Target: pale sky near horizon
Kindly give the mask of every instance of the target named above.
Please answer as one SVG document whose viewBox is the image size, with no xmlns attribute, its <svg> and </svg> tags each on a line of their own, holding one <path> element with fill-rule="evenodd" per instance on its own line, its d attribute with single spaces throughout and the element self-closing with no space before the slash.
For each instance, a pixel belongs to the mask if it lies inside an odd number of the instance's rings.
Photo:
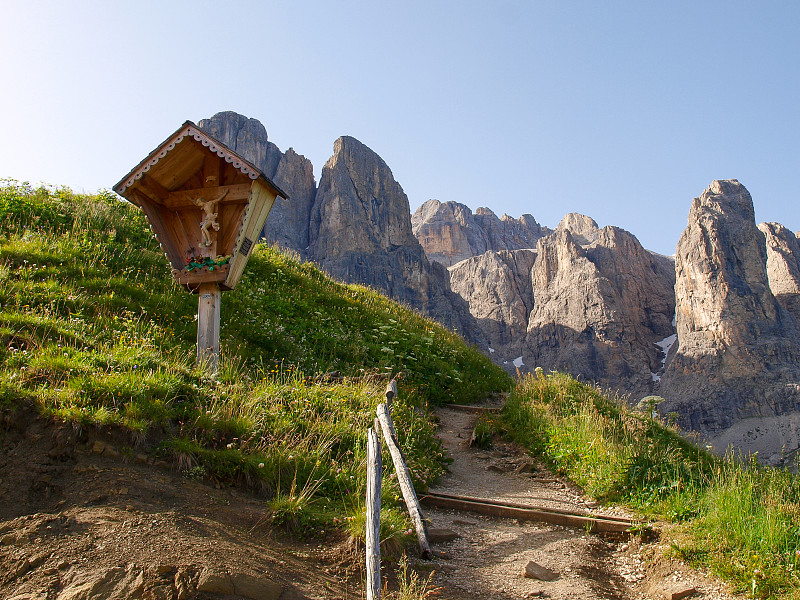
<svg viewBox="0 0 800 600">
<path fill-rule="evenodd" d="M 338 136 L 353 135 L 384 158 L 408 196 L 412 211 L 429 198 L 489 207 L 498 215 L 530 213 L 543 225 L 554 227 L 566 212 L 579 212 L 633 232 L 648 249 L 671 255 L 686 223 L 690 202 L 715 179 L 738 178 L 752 193 L 758 221 L 776 221 L 800 231 L 800 203 L 793 183 L 800 165 L 800 2 L 684 1 L 662 2 L 518 1 L 276 1 L 228 3 L 205 1 L 0 1 L 2 23 L 0 74 L 0 177 L 49 183 L 91 192 L 112 186 L 186 119 L 196 121 L 227 109 L 260 120 L 282 151 L 292 147 L 313 162 L 317 180 Z"/>
</svg>

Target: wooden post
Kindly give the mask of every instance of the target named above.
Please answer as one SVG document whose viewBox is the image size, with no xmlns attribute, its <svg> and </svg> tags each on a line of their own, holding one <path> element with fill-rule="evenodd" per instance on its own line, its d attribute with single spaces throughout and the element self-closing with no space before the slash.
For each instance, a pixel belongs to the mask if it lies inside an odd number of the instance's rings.
<svg viewBox="0 0 800 600">
<path fill-rule="evenodd" d="M 394 427 L 386 405 L 382 403 L 377 406 L 377 416 L 381 426 L 384 438 L 391 454 L 400 486 L 409 514 L 416 529 L 421 555 L 424 559 L 429 560 L 433 557 L 428 540 L 427 533 L 420 505 L 415 492 L 409 471 L 400 449 Z"/>
<path fill-rule="evenodd" d="M 376 430 L 370 428 L 367 432 L 367 480 L 366 503 L 366 596 L 367 600 L 379 600 L 381 595 L 380 591 L 381 581 L 380 567 L 381 563 L 380 554 L 380 519 L 381 497 L 382 462 L 380 443 Z"/>
<path fill-rule="evenodd" d="M 217 372 L 219 361 L 220 304 L 221 292 L 217 283 L 205 283 L 199 285 L 199 292 L 197 328 L 197 362 L 212 374 Z"/>
<path fill-rule="evenodd" d="M 395 379 L 392 379 L 387 386 L 385 393 L 387 409 L 391 409 L 393 399 L 397 396 L 397 384 Z"/>
</svg>

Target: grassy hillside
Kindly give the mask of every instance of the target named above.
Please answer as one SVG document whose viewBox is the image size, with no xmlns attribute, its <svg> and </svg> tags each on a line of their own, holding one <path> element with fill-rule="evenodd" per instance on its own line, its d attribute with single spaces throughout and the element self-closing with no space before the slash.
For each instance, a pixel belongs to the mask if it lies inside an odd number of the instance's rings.
<svg viewBox="0 0 800 600">
<path fill-rule="evenodd" d="M 430 404 L 473 401 L 511 386 L 507 375 L 449 331 L 367 288 L 334 283 L 314 266 L 262 246 L 256 247 L 238 289 L 222 295 L 221 372 L 213 379 L 194 369 L 196 299 L 173 283 L 166 260 L 140 211 L 109 194 L 90 196 L 5 181 L 0 188 L 0 408 L 8 413 L 33 405 L 42 415 L 86 427 L 113 428 L 127 432 L 130 452 L 147 451 L 174 461 L 188 476 L 246 485 L 272 498 L 276 520 L 303 534 L 315 520 L 346 523 L 359 510 L 365 433 L 386 383 L 378 375 L 400 374 L 401 400 L 394 405 L 398 431 L 418 487 L 423 488 L 443 472 L 443 455 L 426 412 Z M 388 479 L 384 484 L 386 502 L 395 502 L 396 484 Z M 347 379 L 336 383 L 314 377 L 335 370 Z M 403 530 L 399 511 L 392 517 Z"/>
<path fill-rule="evenodd" d="M 641 412 L 631 410 L 567 375 L 538 373 L 519 381 L 503 412 L 502 424 L 518 441 L 601 500 L 626 504 L 647 515 L 671 521 L 662 534 L 673 554 L 696 565 L 706 566 L 733 583 L 740 590 L 758 598 L 800 598 L 800 478 L 788 471 L 760 467 L 755 459 L 717 458 L 680 437 L 675 430 L 651 418 L 652 406 Z"/>
</svg>

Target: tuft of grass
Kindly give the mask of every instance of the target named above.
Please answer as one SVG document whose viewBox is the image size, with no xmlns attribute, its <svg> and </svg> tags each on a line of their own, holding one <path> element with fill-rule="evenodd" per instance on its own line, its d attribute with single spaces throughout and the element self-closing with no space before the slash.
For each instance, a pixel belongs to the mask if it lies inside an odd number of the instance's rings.
<svg viewBox="0 0 800 600">
<path fill-rule="evenodd" d="M 318 500 L 315 496 L 316 489 L 321 484 L 321 480 L 307 480 L 302 488 L 298 489 L 296 476 L 288 492 L 284 493 L 280 489 L 268 503 L 268 505 L 272 511 L 272 522 L 301 539 L 305 539 L 318 536 L 322 530 L 319 529 L 320 520 L 314 506 Z"/>
<path fill-rule="evenodd" d="M 492 440 L 497 426 L 492 416 L 486 413 L 479 416 L 476 420 L 473 432 L 472 440 L 472 444 L 477 447 L 482 449 L 486 449 L 492 447 Z"/>
<path fill-rule="evenodd" d="M 414 531 L 409 518 L 405 512 L 394 502 L 385 507 L 382 501 L 380 517 L 380 545 L 381 557 L 390 559 L 399 557 L 405 548 L 416 539 Z M 366 519 L 366 509 L 363 500 L 359 499 L 353 506 L 345 519 L 346 529 L 352 540 L 361 545 L 365 545 Z"/>
<path fill-rule="evenodd" d="M 386 597 L 390 600 L 425 600 L 425 599 L 438 596 L 440 589 L 432 584 L 433 571 L 424 579 L 415 571 L 410 568 L 407 556 L 404 553 L 398 563 L 397 574 L 398 589 L 389 593 Z"/>
<path fill-rule="evenodd" d="M 760 466 L 755 459 L 730 456 L 719 459 L 682 438 L 677 431 L 653 418 L 652 406 L 642 406 L 643 412 L 632 410 L 619 398 L 611 398 L 563 373 L 531 375 L 520 380 L 502 414 L 504 428 L 518 441 L 600 500 L 620 502 L 650 517 L 675 522 L 664 534 L 673 554 L 696 565 L 708 567 L 734 584 L 737 589 L 756 598 L 793 598 L 800 592 L 800 478 L 789 471 Z"/>
</svg>

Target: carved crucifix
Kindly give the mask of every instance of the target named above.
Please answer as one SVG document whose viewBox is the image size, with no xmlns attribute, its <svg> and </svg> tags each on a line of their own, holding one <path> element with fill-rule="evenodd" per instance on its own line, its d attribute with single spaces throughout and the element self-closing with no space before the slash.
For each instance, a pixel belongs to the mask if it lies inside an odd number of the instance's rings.
<svg viewBox="0 0 800 600">
<path fill-rule="evenodd" d="M 204 216 L 200 224 L 201 233 L 204 241 L 200 243 L 201 246 L 207 248 L 212 246 L 215 240 L 216 236 L 209 231 L 210 228 L 215 232 L 220 230 L 220 225 L 217 220 L 218 214 L 215 210 L 217 204 L 224 199 L 228 192 L 227 188 L 217 197 L 206 201 L 203 197 L 192 199 L 192 202 L 204 211 Z"/>
</svg>

